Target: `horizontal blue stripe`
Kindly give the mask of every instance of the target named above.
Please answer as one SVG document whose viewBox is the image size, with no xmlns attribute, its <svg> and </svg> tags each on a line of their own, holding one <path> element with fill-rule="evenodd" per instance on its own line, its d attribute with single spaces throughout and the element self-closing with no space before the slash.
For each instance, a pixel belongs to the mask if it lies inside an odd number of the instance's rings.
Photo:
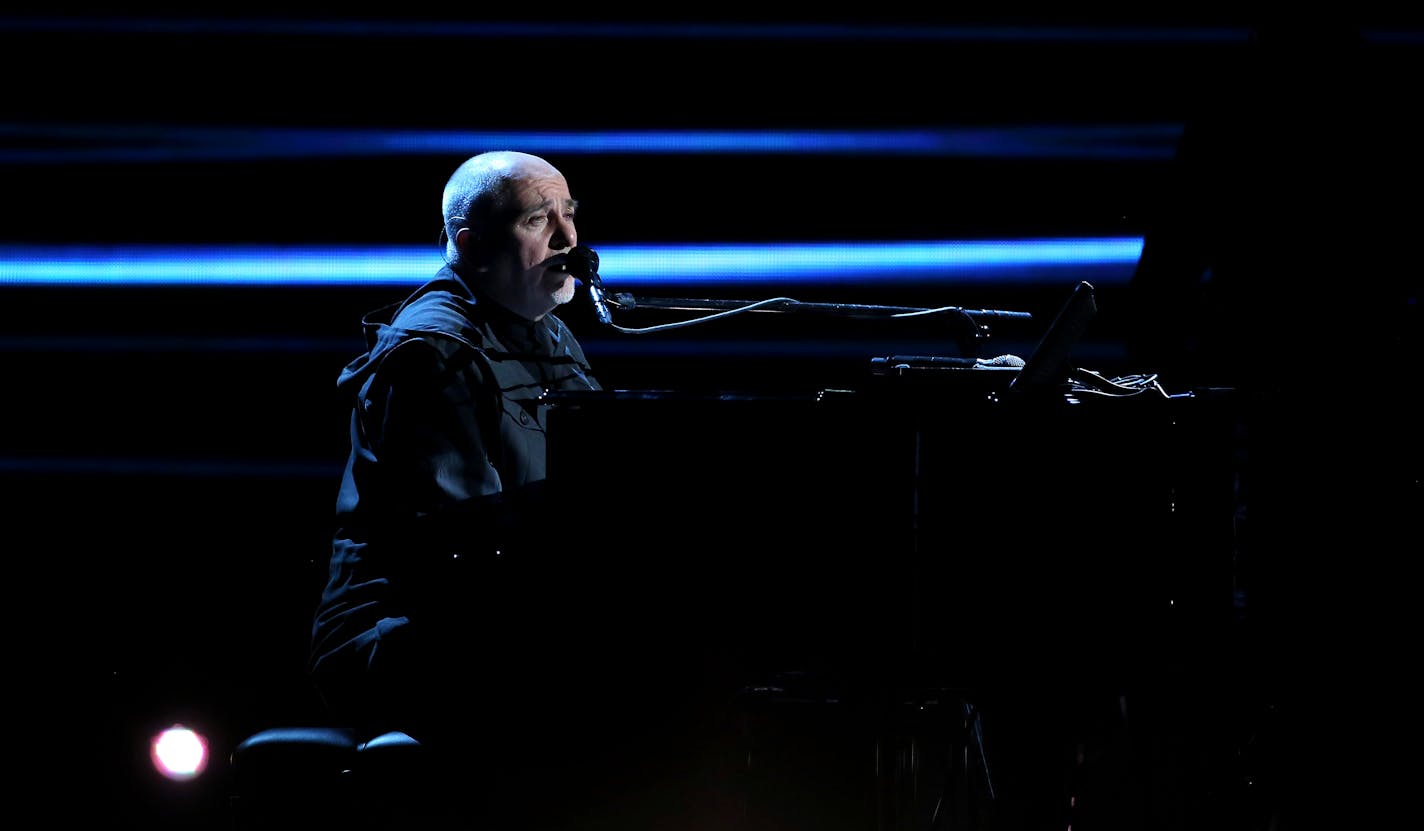
<svg viewBox="0 0 1424 831">
<path fill-rule="evenodd" d="M 656 339 L 630 337 L 593 329 L 579 336 L 591 357 L 643 358 L 676 356 L 697 359 L 743 359 L 751 357 L 822 359 L 870 358 L 877 355 L 958 353 L 960 347 L 947 336 L 933 341 L 917 335 L 907 339 L 870 339 L 850 335 L 851 329 L 829 330 L 826 337 L 799 336 L 791 339 L 682 336 L 669 330 Z M 182 338 L 144 335 L 98 337 L 49 334 L 0 337 L 0 354 L 39 353 L 51 356 L 64 353 L 112 355 L 125 354 L 326 354 L 351 358 L 367 348 L 359 336 L 343 339 L 314 339 L 255 335 L 243 337 Z M 986 351 L 1028 354 L 1047 322 L 1041 321 L 995 323 L 993 345 L 984 345 Z M 1078 346 L 1078 352 L 1095 359 L 1120 358 L 1120 345 L 1092 340 L 1091 332 Z"/>
<path fill-rule="evenodd" d="M 155 457 L 0 457 L 0 475 L 93 475 L 219 478 L 245 477 L 315 479 L 332 480 L 340 475 L 342 459 L 329 462 L 303 461 L 224 459 L 179 459 Z"/>
<path fill-rule="evenodd" d="M 563 22 L 376 19 L 191 18 L 72 16 L 66 17 L 0 18 L 0 31 L 158 35 L 268 35 L 337 37 L 535 39 L 572 38 L 582 40 L 750 40 L 890 42 L 911 41 L 948 42 L 1070 43 L 1249 43 L 1250 29 L 1243 26 L 1046 25 L 936 25 L 931 23 L 797 22 L 769 23 L 744 22 L 587 21 Z"/>
<path fill-rule="evenodd" d="M 0 164 L 37 164 L 115 162 L 153 162 L 467 154 L 471 147 L 519 147 L 533 153 L 573 155 L 596 154 L 703 154 L 927 156 L 1006 159 L 1113 160 L 1164 160 L 1172 158 L 1183 126 L 1171 123 L 1117 124 L 1048 124 L 876 130 L 622 130 L 587 132 L 337 129 L 304 129 L 267 126 L 224 128 L 153 124 L 0 123 Z"/>
<path fill-rule="evenodd" d="M 1143 245 L 1140 237 L 1012 240 L 690 245 L 599 245 L 600 275 L 611 291 L 663 285 L 803 284 L 866 283 L 1025 284 L 1075 275 L 1108 283 L 1125 281 L 1135 267 Z M 316 286 L 327 287 L 420 285 L 443 264 L 435 247 L 193 246 L 0 246 L 0 286 Z"/>
<path fill-rule="evenodd" d="M 0 32 L 122 35 L 191 35 L 459 39 L 695 40 L 989 43 L 1046 44 L 1125 44 L 1158 45 L 1187 44 L 1250 45 L 1253 36 L 1249 20 L 1235 26 L 1229 21 L 1191 25 L 1109 24 L 938 24 L 928 21 L 903 23 L 831 22 L 783 22 L 779 23 L 645 20 L 550 22 L 432 19 L 244 18 L 190 18 L 139 16 L 117 17 L 68 15 L 62 16 L 0 17 Z M 1381 20 L 1354 30 L 1364 42 L 1424 43 L 1424 30 L 1413 16 L 1403 14 L 1400 22 Z"/>
<path fill-rule="evenodd" d="M 325 338 L 282 335 L 210 336 L 146 335 L 81 335 L 48 333 L 29 335 L 0 335 L 0 354 L 32 353 L 50 356 L 63 353 L 82 353 L 108 355 L 119 353 L 141 354 L 194 353 L 255 354 L 309 353 L 352 354 L 366 347 L 360 333 L 347 338 Z"/>
</svg>

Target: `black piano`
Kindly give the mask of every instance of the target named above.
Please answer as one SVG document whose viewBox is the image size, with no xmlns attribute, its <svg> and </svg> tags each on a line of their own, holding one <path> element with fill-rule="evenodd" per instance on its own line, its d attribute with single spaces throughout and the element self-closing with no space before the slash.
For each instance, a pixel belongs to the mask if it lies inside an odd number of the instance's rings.
<svg viewBox="0 0 1424 831">
<path fill-rule="evenodd" d="M 548 479 L 576 508 L 576 528 L 599 545 L 581 561 L 580 590 L 595 598 L 621 669 L 643 689 L 692 688 L 718 730 L 733 730 L 739 792 L 755 805 L 741 814 L 755 828 L 949 827 L 942 813 L 954 807 L 963 823 L 987 805 L 1001 813 L 1056 812 L 1062 781 L 1077 772 L 1071 753 L 1107 735 L 1125 696 L 1172 687 L 1181 673 L 1209 673 L 1233 619 L 1232 476 L 1229 405 L 1196 395 L 1117 398 L 1063 395 L 1007 402 L 989 374 L 928 372 L 880 375 L 855 388 L 786 394 L 659 390 L 615 390 L 550 396 Z"/>
</svg>

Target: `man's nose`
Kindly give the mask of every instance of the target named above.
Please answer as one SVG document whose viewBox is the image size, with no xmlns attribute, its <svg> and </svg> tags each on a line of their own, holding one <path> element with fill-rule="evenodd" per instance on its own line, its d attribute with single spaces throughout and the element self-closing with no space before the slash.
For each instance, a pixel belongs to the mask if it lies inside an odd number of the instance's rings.
<svg viewBox="0 0 1424 831">
<path fill-rule="evenodd" d="M 577 233 L 572 223 L 561 219 L 556 222 L 554 233 L 550 242 L 550 247 L 563 250 L 573 247 L 577 241 Z"/>
</svg>

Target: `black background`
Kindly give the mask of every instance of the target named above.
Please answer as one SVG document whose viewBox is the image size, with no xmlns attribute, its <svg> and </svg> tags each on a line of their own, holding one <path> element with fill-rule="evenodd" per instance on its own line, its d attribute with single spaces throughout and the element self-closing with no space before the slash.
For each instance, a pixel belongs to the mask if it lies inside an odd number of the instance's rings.
<svg viewBox="0 0 1424 831">
<path fill-rule="evenodd" d="M 503 19 L 574 25 L 562 34 L 488 37 L 462 24 L 500 19 L 403 6 L 362 15 L 289 7 L 265 12 L 57 9 L 0 15 L 0 72 L 4 75 L 0 244 L 436 245 L 440 191 L 452 168 L 481 147 L 450 152 L 252 157 L 123 156 L 114 149 L 145 145 L 126 130 L 151 129 L 170 138 L 193 126 L 256 133 L 297 128 L 412 130 L 832 129 L 1063 125 L 1183 125 L 1239 75 L 1254 21 L 1242 14 L 986 14 L 935 12 L 828 13 L 816 22 L 845 25 L 843 38 L 592 35 L 603 22 L 678 22 L 619 10 Z M 11 641 L 35 662 L 13 682 L 36 695 L 37 707 L 19 717 L 38 727 L 76 725 L 82 761 L 77 780 L 46 767 L 42 780 L 78 787 L 58 811 L 95 810 L 147 824 L 204 827 L 222 813 L 222 777 L 185 789 L 160 781 L 148 770 L 143 736 L 173 720 L 198 724 L 211 734 L 217 769 L 236 740 L 267 724 L 316 722 L 321 716 L 303 680 L 307 627 L 345 444 L 345 418 L 333 386 L 340 367 L 360 350 L 359 315 L 402 294 L 388 288 L 25 287 L 0 285 L 4 366 L 3 444 Z M 581 203 L 580 234 L 587 245 L 1141 236 L 1159 208 L 1168 157 L 878 156 L 871 154 L 730 155 L 629 153 L 546 155 L 564 171 Z M 881 341 L 794 322 L 708 330 L 696 352 L 618 340 L 574 308 L 568 313 L 606 387 L 807 390 L 861 382 L 862 361 Z M 1044 321 L 1067 295 L 1063 284 L 875 286 L 797 287 L 801 299 L 1023 309 Z M 1380 56 L 1405 77 L 1418 77 L 1418 27 L 1393 19 L 1360 22 Z M 1117 284 L 1099 290 L 1103 312 L 1083 347 L 1108 374 L 1122 369 Z M 717 23 L 806 21 L 721 6 L 688 17 Z M 797 344 L 778 357 L 717 349 L 741 336 Z M 902 34 L 939 26 L 965 35 L 940 39 Z M 1022 348 L 1038 331 L 1008 330 L 1006 343 Z"/>
</svg>

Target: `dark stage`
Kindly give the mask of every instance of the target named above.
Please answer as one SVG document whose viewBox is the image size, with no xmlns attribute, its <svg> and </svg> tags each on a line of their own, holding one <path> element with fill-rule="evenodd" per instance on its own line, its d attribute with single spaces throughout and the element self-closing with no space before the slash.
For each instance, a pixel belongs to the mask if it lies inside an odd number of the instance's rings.
<svg viewBox="0 0 1424 831">
<path fill-rule="evenodd" d="M 336 375 L 362 348 L 360 316 L 406 295 L 437 253 L 440 190 L 455 165 L 475 152 L 515 143 L 556 163 L 580 201 L 579 242 L 605 252 L 602 281 L 639 297 L 727 302 L 789 296 L 808 304 L 1026 312 L 978 320 L 768 312 L 637 337 L 599 325 L 582 293 L 563 311 L 610 395 L 551 402 L 550 478 L 566 497 L 575 556 L 518 575 L 532 615 L 516 633 L 538 650 L 552 611 L 584 621 L 559 647 L 569 710 L 603 722 L 598 752 L 582 748 L 590 827 L 639 831 L 1061 831 L 1309 828 L 1331 812 L 1364 819 L 1409 791 L 1392 760 L 1413 750 L 1405 595 L 1418 515 L 1417 301 L 1420 173 L 1417 110 L 1424 26 L 1407 19 L 1219 15 L 855 13 L 819 20 L 724 9 L 684 21 L 613 12 L 558 17 L 390 10 L 335 15 L 277 12 L 0 12 L 0 67 L 9 81 L 0 118 L 0 301 L 6 396 L 0 407 L 12 679 L 22 740 L 8 776 L 29 821 L 156 829 L 367 826 L 400 787 L 422 787 L 418 759 L 334 754 L 317 781 L 281 775 L 319 814 L 285 802 L 274 824 L 228 763 L 241 740 L 267 728 L 332 726 L 305 675 L 311 614 L 322 582 L 348 427 Z M 1073 346 L 1068 370 L 1092 371 L 1040 401 L 1004 400 L 1001 375 L 943 371 L 929 359 L 1029 355 L 1075 285 L 1093 284 L 1099 310 Z M 1130 282 L 1149 257 L 1168 274 L 1248 263 L 1239 317 L 1199 318 L 1185 306 L 1150 320 Z M 1230 371 L 1153 362 L 1137 347 L 1174 325 L 1207 342 L 1221 319 L 1247 323 Z M 177 723 L 207 737 L 207 769 L 187 782 L 158 775 L 149 739 Z M 1179 140 L 1193 124 L 1216 125 L 1221 145 L 1273 161 L 1220 169 L 1179 157 Z M 576 750 L 553 743 L 523 751 L 550 764 L 548 791 L 529 798 L 530 829 L 549 802 L 574 794 L 552 769 Z M 630 329 L 692 316 L 649 305 L 617 316 Z M 1228 120 L 1245 111 L 1268 123 L 1257 131 Z M 1156 375 L 1152 394 L 1120 393 Z"/>
</svg>

